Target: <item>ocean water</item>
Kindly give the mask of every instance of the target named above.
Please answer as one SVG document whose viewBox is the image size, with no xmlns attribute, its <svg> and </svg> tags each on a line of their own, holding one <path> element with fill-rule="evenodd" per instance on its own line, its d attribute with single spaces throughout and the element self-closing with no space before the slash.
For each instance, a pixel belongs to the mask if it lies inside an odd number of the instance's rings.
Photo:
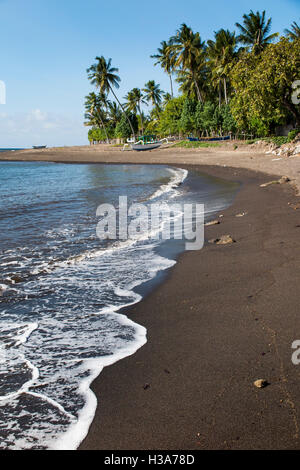
<svg viewBox="0 0 300 470">
<path fill-rule="evenodd" d="M 13 151 L 13 152 L 19 150 L 24 150 L 21 148 L 0 148 L 0 152 L 4 152 Z"/>
<path fill-rule="evenodd" d="M 134 241 L 100 241 L 96 235 L 96 209 L 99 204 L 111 203 L 117 206 L 119 195 L 127 195 L 129 203 L 140 202 L 147 204 L 167 201 L 204 203 L 207 218 L 227 207 L 234 197 L 239 185 L 192 171 L 164 166 L 87 164 L 76 165 L 28 162 L 1 162 L 0 170 L 0 449 L 76 449 L 87 433 L 97 406 L 96 398 L 90 389 L 90 384 L 104 367 L 132 354 L 146 342 L 147 331 L 117 310 L 140 301 L 145 292 L 153 287 L 176 262 L 176 258 L 184 249 L 184 240 L 150 240 L 144 237 Z"/>
</svg>

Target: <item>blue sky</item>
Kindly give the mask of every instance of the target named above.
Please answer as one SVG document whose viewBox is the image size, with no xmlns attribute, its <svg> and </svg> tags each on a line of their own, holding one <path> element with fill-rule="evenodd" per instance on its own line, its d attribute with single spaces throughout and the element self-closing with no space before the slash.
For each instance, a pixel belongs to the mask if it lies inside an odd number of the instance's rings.
<svg viewBox="0 0 300 470">
<path fill-rule="evenodd" d="M 118 67 L 122 81 L 118 95 L 121 99 L 132 87 L 142 87 L 147 80 L 153 79 L 169 92 L 169 79 L 158 66 L 154 67 L 149 56 L 155 52 L 161 40 L 169 38 L 183 22 L 200 32 L 202 39 L 212 38 L 214 31 L 222 27 L 233 30 L 236 21 L 241 22 L 243 13 L 265 9 L 273 19 L 272 30 L 281 32 L 294 21 L 300 22 L 300 0 L 229 0 L 215 0 L 210 2 L 202 0 L 153 0 L 149 2 L 134 0 L 121 1 L 81 0 L 0 0 L 1 73 L 0 79 L 5 82 L 7 91 L 6 104 L 0 106 L 0 147 L 30 147 L 35 144 L 61 145 L 81 145 L 87 143 L 87 128 L 83 128 L 83 110 L 84 96 L 92 90 L 87 79 L 86 70 L 94 61 L 95 55 L 103 55 L 107 58 L 111 57 L 114 66 Z"/>
</svg>

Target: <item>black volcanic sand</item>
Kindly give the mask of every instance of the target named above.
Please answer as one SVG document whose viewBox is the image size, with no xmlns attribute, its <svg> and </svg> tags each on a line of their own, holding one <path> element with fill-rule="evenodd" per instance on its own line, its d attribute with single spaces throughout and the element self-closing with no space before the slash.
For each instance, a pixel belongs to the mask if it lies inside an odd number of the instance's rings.
<svg viewBox="0 0 300 470">
<path fill-rule="evenodd" d="M 290 184 L 274 185 L 260 189 L 259 184 L 278 178 L 246 170 L 200 166 L 198 170 L 233 181 L 241 181 L 243 185 L 231 207 L 225 211 L 220 224 L 206 228 L 206 240 L 226 234 L 231 235 L 237 242 L 231 245 L 206 244 L 202 250 L 181 255 L 175 267 L 170 270 L 167 280 L 138 304 L 125 310 L 128 316 L 148 329 L 148 342 L 137 353 L 106 368 L 91 387 L 98 397 L 98 408 L 88 435 L 79 449 L 168 449 L 300 449 L 299 426 L 300 366 L 293 365 L 291 343 L 300 337 L 299 281 L 300 277 L 299 249 L 300 245 L 300 208 L 296 211 L 289 203 L 300 203 Z M 261 390 L 252 384 L 257 379 L 266 379 L 270 384 Z M 235 217 L 239 212 L 248 212 L 244 217 Z"/>
</svg>

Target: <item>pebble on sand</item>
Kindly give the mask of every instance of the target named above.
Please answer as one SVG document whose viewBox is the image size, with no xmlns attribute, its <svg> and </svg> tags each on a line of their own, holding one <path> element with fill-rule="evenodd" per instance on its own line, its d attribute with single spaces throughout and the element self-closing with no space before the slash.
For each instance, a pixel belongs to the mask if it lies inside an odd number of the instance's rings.
<svg viewBox="0 0 300 470">
<path fill-rule="evenodd" d="M 266 187 L 273 184 L 283 184 L 289 182 L 290 182 L 290 178 L 286 176 L 282 176 L 279 180 L 274 180 L 260 185 L 260 187 Z"/>
<path fill-rule="evenodd" d="M 258 388 L 263 388 L 267 386 L 268 384 L 267 380 L 263 379 L 259 379 L 254 382 L 254 386 Z"/>
<path fill-rule="evenodd" d="M 213 221 L 208 221 L 210 222 L 205 223 L 205 226 L 210 226 L 220 224 L 220 221 L 218 220 L 211 220 Z"/>
<path fill-rule="evenodd" d="M 222 245 L 231 244 L 237 242 L 229 235 L 223 235 L 219 238 L 209 240 L 209 243 L 213 243 L 215 244 Z"/>
</svg>

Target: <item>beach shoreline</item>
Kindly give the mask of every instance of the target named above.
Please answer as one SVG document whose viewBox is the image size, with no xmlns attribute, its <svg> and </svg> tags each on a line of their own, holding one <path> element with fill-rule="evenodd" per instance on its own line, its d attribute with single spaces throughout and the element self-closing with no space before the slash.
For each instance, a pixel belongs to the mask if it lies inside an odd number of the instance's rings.
<svg viewBox="0 0 300 470">
<path fill-rule="evenodd" d="M 177 263 L 169 272 L 166 279 L 139 303 L 120 312 L 147 329 L 148 342 L 134 354 L 104 369 L 92 385 L 98 404 L 95 416 L 87 436 L 78 449 L 132 450 L 137 449 L 197 450 L 207 449 L 299 449 L 299 419 L 297 407 L 299 376 L 298 368 L 291 361 L 291 344 L 300 334 L 300 321 L 298 317 L 297 279 L 299 264 L 293 256 L 299 247 L 299 200 L 294 189 L 299 187 L 298 158 L 276 160 L 270 155 L 222 149 L 181 150 L 175 152 L 167 149 L 143 153 L 78 152 L 73 149 L 33 153 L 16 152 L 8 158 L 15 161 L 50 161 L 64 163 L 104 163 L 161 164 L 186 168 L 192 167 L 210 175 L 242 183 L 241 188 L 231 206 L 223 212 L 220 224 L 205 228 L 206 240 L 229 234 L 237 241 L 230 246 L 222 246 L 206 243 L 204 248 L 197 252 L 186 252 L 179 256 Z M 286 175 L 293 181 L 261 188 L 262 184 L 282 176 Z M 271 384 L 263 389 L 256 389 L 252 383 L 257 379 L 265 379 Z M 7 154 L 0 156 L 0 160 L 6 160 Z"/>
<path fill-rule="evenodd" d="M 114 147 L 105 144 L 101 145 L 48 148 L 40 150 L 29 149 L 11 152 L 0 153 L 0 161 L 52 162 L 61 163 L 92 163 L 157 164 L 178 166 L 191 165 L 242 168 L 268 174 L 281 176 L 285 175 L 289 177 L 300 194 L 300 187 L 299 156 L 285 157 L 277 157 L 270 153 L 266 154 L 261 149 L 241 143 L 227 142 L 218 147 L 193 149 L 173 147 L 172 145 L 144 152 L 122 151 L 121 147 Z"/>
<path fill-rule="evenodd" d="M 230 233 L 237 242 L 229 246 L 207 244 L 199 252 L 186 252 L 180 255 L 176 265 L 169 271 L 168 278 L 138 304 L 123 311 L 129 318 L 146 327 L 148 334 L 148 342 L 133 355 L 105 369 L 91 386 L 98 399 L 98 407 L 88 434 L 78 449 L 132 450 L 137 449 L 197 450 L 205 449 L 299 449 L 299 435 L 297 402 L 298 396 L 299 370 L 291 361 L 291 345 L 300 333 L 300 323 L 297 310 L 297 272 L 299 264 L 293 255 L 299 246 L 298 212 L 291 206 L 298 201 L 290 184 L 259 187 L 268 179 L 266 175 L 242 169 L 202 166 L 198 169 L 214 176 L 244 183 L 233 204 L 223 212 L 220 224 L 206 228 L 206 240 Z M 257 389 L 253 384 L 256 379 L 266 379 L 270 385 L 263 389 Z M 235 217 L 241 213 L 247 213 L 242 217 Z"/>
</svg>

